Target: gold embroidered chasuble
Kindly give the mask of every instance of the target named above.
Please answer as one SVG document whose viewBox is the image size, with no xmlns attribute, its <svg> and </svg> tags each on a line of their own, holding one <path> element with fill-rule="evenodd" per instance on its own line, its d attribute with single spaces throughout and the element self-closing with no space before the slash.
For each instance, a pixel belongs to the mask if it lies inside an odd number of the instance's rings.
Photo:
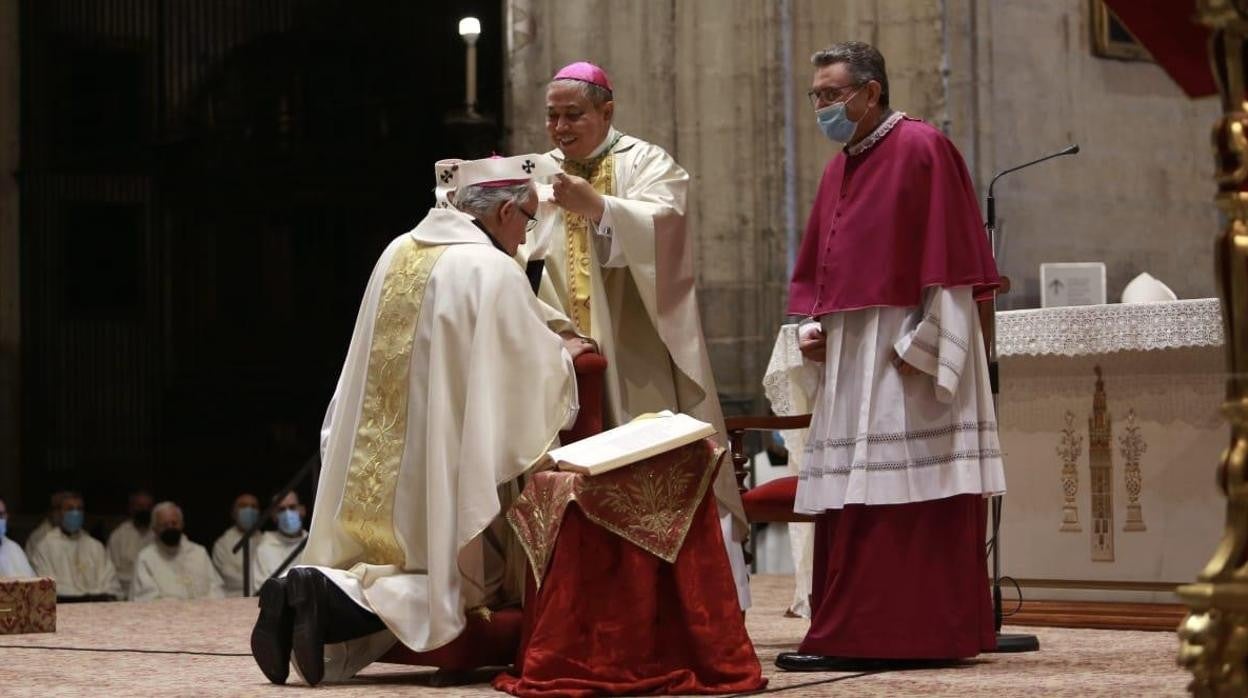
<svg viewBox="0 0 1248 698">
<path fill-rule="evenodd" d="M 500 524 L 500 493 L 543 455 L 575 409 L 575 378 L 561 339 L 544 325 L 524 272 L 495 248 L 467 215 L 447 208 L 433 210 L 414 230 L 394 240 L 379 259 L 365 293 L 343 369 L 322 430 L 322 466 L 308 544 L 300 563 L 316 567 L 358 604 L 379 615 L 392 635 L 376 639 L 364 650 L 349 642 L 340 650 L 352 659 L 380 656 L 395 639 L 418 652 L 448 644 L 464 630 L 466 609 L 488 602 L 493 573 L 487 531 Z"/>
<path fill-rule="evenodd" d="M 423 246 L 409 237 L 399 245 L 385 275 L 369 353 L 363 402 L 346 482 L 346 493 L 339 516 L 343 527 L 361 544 L 370 563 L 402 566 L 406 558 L 394 535 L 393 514 L 398 471 L 404 447 L 409 396 L 409 370 L 416 325 L 431 272 L 446 246 Z"/>
</svg>

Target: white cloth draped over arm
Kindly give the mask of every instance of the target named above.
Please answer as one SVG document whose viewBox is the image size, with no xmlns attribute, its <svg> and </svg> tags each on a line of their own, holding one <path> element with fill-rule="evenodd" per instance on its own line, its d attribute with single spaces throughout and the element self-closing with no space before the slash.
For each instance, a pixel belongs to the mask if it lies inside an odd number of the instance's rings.
<svg viewBox="0 0 1248 698">
<path fill-rule="evenodd" d="M 952 288 L 930 287 L 924 292 L 924 301 L 916 317 L 918 323 L 893 345 L 899 359 L 934 378 L 936 398 L 940 401 L 948 404 L 955 394 L 971 353 L 971 342 L 982 342 L 977 321 L 977 310 L 970 286 Z"/>
<path fill-rule="evenodd" d="M 567 369 L 572 378 L 571 386 L 569 390 L 570 394 L 570 406 L 567 418 L 560 430 L 566 430 L 571 428 L 575 423 L 579 415 L 579 387 L 576 380 L 576 376 L 574 360 L 565 346 L 561 351 Z"/>
</svg>

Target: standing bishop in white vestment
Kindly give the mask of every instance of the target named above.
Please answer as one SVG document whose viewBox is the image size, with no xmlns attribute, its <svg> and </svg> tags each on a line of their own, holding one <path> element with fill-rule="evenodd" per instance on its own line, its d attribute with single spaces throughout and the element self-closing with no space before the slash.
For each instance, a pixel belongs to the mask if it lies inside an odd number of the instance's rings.
<svg viewBox="0 0 1248 698">
<path fill-rule="evenodd" d="M 526 276 L 512 258 L 533 220 L 538 200 L 529 178 L 558 171 L 549 156 L 531 155 L 441 165 L 436 171 L 444 196 L 457 178 L 450 205 L 438 205 L 414 230 L 395 239 L 381 255 L 365 293 L 347 357 L 322 432 L 323 461 L 309 541 L 301 563 L 283 579 L 268 580 L 260 591 L 261 612 L 251 638 L 254 658 L 271 681 L 285 682 L 290 656 L 307 683 L 347 678 L 385 653 L 397 640 L 417 653 L 443 647 L 462 633 L 470 610 L 507 602 L 507 562 L 522 572 L 523 556 L 508 560 L 498 538 L 509 530 L 503 520 L 503 491 L 538 461 L 578 412 L 572 357 L 589 345 L 579 338 L 563 339 L 546 327 Z"/>
<path fill-rule="evenodd" d="M 577 333 L 594 339 L 607 359 L 605 419 L 608 428 L 625 423 L 642 414 L 669 410 L 687 413 L 714 425 L 726 445 L 723 418 L 699 315 L 693 265 L 694 245 L 685 224 L 689 176 L 663 148 L 617 131 L 612 125 L 614 109 L 613 88 L 604 69 L 582 61 L 561 68 L 547 88 L 547 132 L 556 148 L 549 154 L 562 164 L 564 173 L 554 178 L 551 213 L 543 216 L 521 257 L 530 264 L 545 259 L 541 298 L 566 316 L 548 317 L 551 327 L 563 333 L 568 317 Z M 720 469 L 714 484 L 728 554 L 743 609 L 749 606 L 748 576 L 740 544 L 748 528 L 732 467 Z"/>
</svg>

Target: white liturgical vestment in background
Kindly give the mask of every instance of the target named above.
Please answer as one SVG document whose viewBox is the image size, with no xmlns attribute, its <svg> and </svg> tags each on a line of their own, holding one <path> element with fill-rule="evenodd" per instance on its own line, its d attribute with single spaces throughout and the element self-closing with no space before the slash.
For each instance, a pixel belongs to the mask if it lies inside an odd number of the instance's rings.
<svg viewBox="0 0 1248 698">
<path fill-rule="evenodd" d="M 243 552 L 241 547 L 236 554 L 232 548 L 241 540 L 243 533 L 237 526 L 230 526 L 214 543 L 212 551 L 212 562 L 221 576 L 225 585 L 225 592 L 227 596 L 243 596 Z M 261 537 L 258 533 L 253 536 L 251 543 L 251 555 L 254 556 Z M 263 580 L 257 581 L 254 577 L 251 584 L 253 589 L 258 589 Z"/>
<path fill-rule="evenodd" d="M 0 539 L 0 577 L 33 577 L 35 574 L 22 548 L 6 536 Z"/>
<path fill-rule="evenodd" d="M 32 548 L 29 557 L 31 564 L 39 575 L 53 577 L 56 581 L 57 596 L 78 596 L 100 594 L 109 594 L 120 599 L 125 595 L 112 562 L 107 555 L 104 545 L 81 530 L 71 536 L 56 527 L 43 536 Z"/>
<path fill-rule="evenodd" d="M 134 567 L 139 551 L 156 540 L 150 526 L 141 530 L 130 520 L 126 520 L 116 527 L 109 536 L 106 547 L 110 558 L 117 572 L 118 578 L 124 591 L 128 592 L 134 573 Z"/>
<path fill-rule="evenodd" d="M 220 576 L 214 568 L 205 548 L 183 536 L 180 544 L 175 548 L 170 548 L 158 542 L 149 545 L 141 550 L 135 561 L 135 572 L 130 591 L 130 599 L 134 601 L 148 601 L 160 599 L 174 599 L 187 600 L 205 598 L 224 598 L 224 586 Z"/>
<path fill-rule="evenodd" d="M 32 552 L 34 547 L 41 538 L 56 527 L 45 516 L 27 538 L 25 544 L 25 551 L 28 557 Z"/>
<path fill-rule="evenodd" d="M 307 536 L 307 532 L 301 531 L 297 536 L 288 536 L 278 531 L 266 531 L 259 538 L 252 552 L 252 588 L 258 590 L 265 580 L 276 572 L 281 565 L 291 554 L 303 538 Z"/>
<path fill-rule="evenodd" d="M 309 541 L 300 564 L 315 566 L 358 604 L 379 616 L 389 631 L 326 647 L 326 681 L 344 677 L 376 658 L 397 639 L 415 651 L 433 650 L 457 638 L 466 626 L 466 609 L 488 604 L 499 573 L 488 564 L 483 532 L 501 519 L 500 486 L 514 481 L 542 456 L 577 412 L 575 374 L 561 338 L 546 328 L 537 308 L 540 304 L 514 260 L 494 246 L 470 216 L 450 208 L 436 208 L 411 232 L 393 241 L 381 255 L 365 293 L 345 363 L 322 432 L 323 463 Z"/>
</svg>

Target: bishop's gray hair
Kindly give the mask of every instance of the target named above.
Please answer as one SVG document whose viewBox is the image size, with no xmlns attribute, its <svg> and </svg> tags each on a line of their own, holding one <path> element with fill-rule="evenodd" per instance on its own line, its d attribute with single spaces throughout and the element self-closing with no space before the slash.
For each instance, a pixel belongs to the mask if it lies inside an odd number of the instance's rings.
<svg viewBox="0 0 1248 698">
<path fill-rule="evenodd" d="M 456 209 L 480 219 L 484 219 L 490 216 L 503 204 L 509 201 L 518 204 L 527 199 L 534 190 L 531 182 L 527 181 L 523 183 L 498 187 L 488 187 L 480 185 L 467 186 L 455 192 L 453 199 L 453 204 Z"/>
<path fill-rule="evenodd" d="M 873 80 L 881 85 L 879 103 L 884 107 L 889 107 L 889 89 L 884 57 L 876 48 L 864 42 L 853 41 L 837 42 L 813 54 L 810 62 L 817 67 L 824 67 L 843 62 L 856 83 L 861 84 Z"/>
<path fill-rule="evenodd" d="M 566 78 L 554 80 L 550 83 L 550 86 L 563 86 L 572 87 L 576 89 L 584 96 L 588 99 L 592 106 L 598 108 L 607 102 L 613 100 L 613 93 L 610 91 L 598 85 L 580 80 Z"/>
</svg>

